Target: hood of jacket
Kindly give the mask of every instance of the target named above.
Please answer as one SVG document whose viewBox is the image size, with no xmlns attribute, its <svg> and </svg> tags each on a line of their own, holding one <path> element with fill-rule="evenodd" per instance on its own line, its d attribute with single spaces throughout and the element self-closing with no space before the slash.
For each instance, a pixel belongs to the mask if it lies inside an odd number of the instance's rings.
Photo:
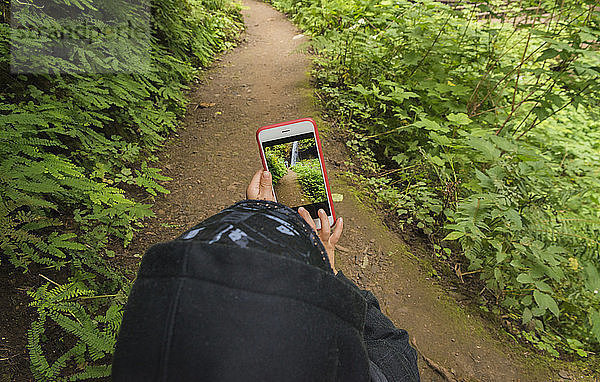
<svg viewBox="0 0 600 382">
<path fill-rule="evenodd" d="M 260 250 L 194 241 L 177 240 L 153 246 L 144 257 L 126 307 L 113 361 L 113 380 L 120 381 L 363 381 L 369 380 L 369 363 L 363 339 L 366 302 L 356 287 L 337 278 L 331 273 L 288 257 L 278 256 Z"/>
</svg>

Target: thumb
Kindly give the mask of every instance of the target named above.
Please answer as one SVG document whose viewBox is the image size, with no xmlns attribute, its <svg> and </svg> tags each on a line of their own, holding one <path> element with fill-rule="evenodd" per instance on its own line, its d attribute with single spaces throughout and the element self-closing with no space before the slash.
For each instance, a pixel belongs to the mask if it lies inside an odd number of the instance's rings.
<svg viewBox="0 0 600 382">
<path fill-rule="evenodd" d="M 249 199 L 258 199 L 259 192 L 260 186 L 260 181 L 261 175 L 263 172 L 263 170 L 258 170 L 254 175 L 247 188 L 246 193 L 246 198 Z"/>
<path fill-rule="evenodd" d="M 272 181 L 272 174 L 268 171 L 264 171 L 260 177 L 259 190 L 259 198 L 265 200 L 273 200 Z"/>
</svg>

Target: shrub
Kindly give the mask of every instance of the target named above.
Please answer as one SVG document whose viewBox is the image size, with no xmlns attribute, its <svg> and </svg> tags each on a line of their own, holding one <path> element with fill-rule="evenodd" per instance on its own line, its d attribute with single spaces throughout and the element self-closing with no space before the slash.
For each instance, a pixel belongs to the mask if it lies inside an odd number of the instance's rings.
<svg viewBox="0 0 600 382">
<path fill-rule="evenodd" d="M 272 175 L 272 179 L 273 185 L 276 185 L 279 180 L 280 179 L 287 174 L 287 169 L 285 165 L 284 160 L 281 156 L 274 152 L 269 150 L 265 152 L 266 158 L 267 166 L 270 171 Z"/>
<path fill-rule="evenodd" d="M 298 180 L 301 186 L 303 192 L 313 203 L 318 202 L 327 201 L 327 196 L 326 189 L 323 180 L 319 159 L 311 159 L 298 162 L 295 166 L 291 169 L 298 174 Z"/>
<path fill-rule="evenodd" d="M 37 380 L 57 380 L 70 374 L 75 380 L 110 374 L 110 357 L 130 282 L 124 271 L 110 264 L 117 244 L 127 246 L 143 219 L 153 216 L 151 205 L 137 201 L 131 195 L 149 194 L 149 200 L 158 193 L 168 192 L 161 183 L 168 180 L 152 163 L 158 160 L 153 153 L 160 148 L 166 136 L 177 128 L 186 103 L 184 92 L 199 66 L 206 65 L 215 54 L 231 45 L 242 24 L 238 8 L 225 1 L 157 0 L 148 11 L 140 3 L 97 9 L 88 1 L 52 0 L 45 5 L 48 14 L 23 5 L 11 13 L 13 27 L 8 23 L 0 23 L 0 78 L 4 86 L 0 101 L 0 240 L 1 259 L 26 272 L 32 264 L 63 270 L 72 280 L 64 284 L 46 284 L 30 294 L 39 316 L 27 334 L 32 373 Z M 37 54 L 38 46 L 34 40 L 20 40 L 30 73 L 16 74 L 10 72 L 12 37 L 18 36 L 19 26 L 59 29 L 67 21 L 56 15 L 79 13 L 90 29 L 105 28 L 107 22 L 128 18 L 134 23 L 148 17 L 154 32 L 145 44 L 118 45 L 108 34 L 97 36 L 96 49 L 68 51 L 74 61 Z M 44 350 L 45 331 L 51 321 L 74 346 L 51 363 Z M 149 62 L 135 61 L 136 57 L 145 57 Z M 3 15 L 10 14 L 3 3 Z"/>
<path fill-rule="evenodd" d="M 468 271 L 483 280 L 493 299 L 481 302 L 498 315 L 513 317 L 521 329 L 517 334 L 554 355 L 560 350 L 585 356 L 600 349 L 600 279 L 598 273 L 600 214 L 600 186 L 598 174 L 597 112 L 600 84 L 598 41 L 600 34 L 600 13 L 592 1 L 539 2 L 560 21 L 550 23 L 516 4 L 505 5 L 500 14 L 490 3 L 473 3 L 460 11 L 430 0 L 334 1 L 309 0 L 300 2 L 282 0 L 274 2 L 313 35 L 312 49 L 317 53 L 314 75 L 326 107 L 336 114 L 336 120 L 354 134 L 348 142 L 362 168 L 361 176 L 401 223 L 415 226 L 431 239 L 441 260 L 468 264 Z M 449 244 L 457 239 L 463 255 L 453 255 Z M 478 20 L 480 12 L 490 12 L 489 18 Z"/>
</svg>

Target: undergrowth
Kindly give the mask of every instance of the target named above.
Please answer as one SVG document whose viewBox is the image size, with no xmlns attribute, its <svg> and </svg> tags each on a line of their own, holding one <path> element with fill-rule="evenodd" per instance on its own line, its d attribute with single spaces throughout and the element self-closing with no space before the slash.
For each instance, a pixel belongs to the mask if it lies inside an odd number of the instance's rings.
<svg viewBox="0 0 600 382">
<path fill-rule="evenodd" d="M 269 148 L 265 150 L 267 166 L 269 168 L 272 175 L 272 181 L 273 185 L 276 185 L 280 179 L 286 175 L 288 171 L 284 160 L 284 156 L 279 152 L 276 151 L 276 148 Z"/>
<path fill-rule="evenodd" d="M 327 194 L 323 180 L 322 172 L 319 160 L 320 159 L 317 158 L 313 159 L 309 159 L 298 162 L 292 169 L 298 176 L 298 181 L 305 196 L 308 197 L 311 202 L 316 203 L 327 200 Z"/>
<path fill-rule="evenodd" d="M 110 375 L 110 362 L 130 282 L 122 269 L 115 267 L 111 261 L 119 247 L 127 246 L 144 219 L 154 216 L 150 206 L 155 195 L 169 192 L 162 183 L 170 179 L 160 173 L 154 152 L 161 147 L 166 136 L 176 129 L 185 110 L 187 85 L 200 68 L 208 64 L 215 54 L 231 46 L 242 25 L 239 7 L 226 0 L 158 0 L 151 3 L 114 1 L 109 5 L 88 0 L 53 0 L 40 7 L 28 2 L 1 2 L 2 22 L 0 26 L 0 78 L 3 88 L 0 99 L 0 259 L 25 272 L 31 267 L 59 270 L 70 279 L 65 283 L 47 282 L 29 293 L 38 315 L 27 334 L 32 375 L 38 380 L 81 380 Z M 61 355 L 47 349 L 56 340 L 45 335 L 51 322 L 72 347 Z M 83 24 L 87 43 L 69 44 L 67 40 L 50 39 L 46 36 L 62 36 Z M 124 42 L 116 37 L 126 26 L 140 35 Z M 49 34 L 35 37 L 25 34 L 26 30 L 41 30 Z M 64 55 L 44 49 L 51 44 L 58 44 Z"/>
<path fill-rule="evenodd" d="M 600 167 L 600 126 L 598 116 L 600 81 L 600 10 L 592 0 L 516 2 L 483 1 L 449 6 L 429 0 L 332 0 L 276 0 L 273 4 L 293 17 L 312 37 L 315 65 L 313 74 L 325 107 L 335 116 L 336 124 L 351 132 L 347 145 L 355 152 L 363 180 L 401 223 L 413 226 L 430 239 L 439 257 L 463 265 L 465 279 L 476 277 L 482 280 L 493 299 L 477 301 L 495 314 L 510 318 L 519 329 L 515 334 L 556 357 L 562 352 L 585 358 L 600 351 Z"/>
</svg>

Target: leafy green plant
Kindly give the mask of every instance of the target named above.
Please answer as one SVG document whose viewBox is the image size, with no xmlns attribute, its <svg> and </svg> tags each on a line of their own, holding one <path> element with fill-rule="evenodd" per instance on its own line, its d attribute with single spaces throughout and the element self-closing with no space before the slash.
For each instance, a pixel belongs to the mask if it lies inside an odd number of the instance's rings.
<svg viewBox="0 0 600 382">
<path fill-rule="evenodd" d="M 304 194 L 313 202 L 321 202 L 327 200 L 327 195 L 321 171 L 319 159 L 309 159 L 298 162 L 291 169 L 298 174 L 298 181 Z"/>
<path fill-rule="evenodd" d="M 272 181 L 275 186 L 280 179 L 287 174 L 287 168 L 285 164 L 284 160 L 280 154 L 267 148 L 265 152 L 266 162 L 267 162 L 267 166 L 272 175 Z"/>
<path fill-rule="evenodd" d="M 32 374 L 40 380 L 83 379 L 109 375 L 111 355 L 129 282 L 124 271 L 110 262 L 119 246 L 127 246 L 145 219 L 154 216 L 150 203 L 157 194 L 168 192 L 163 183 L 169 180 L 156 166 L 157 158 L 153 153 L 161 148 L 166 137 L 176 129 L 185 110 L 187 85 L 201 67 L 207 65 L 215 54 L 231 46 L 242 25 L 238 6 L 224 0 L 174 0 L 153 2 L 152 9 L 146 9 L 142 3 L 121 2 L 98 10 L 91 1 L 52 0 L 39 9 L 20 2 L 8 12 L 8 3 L 3 3 L 0 27 L 0 80 L 5 86 L 0 97 L 0 260 L 27 272 L 32 266 L 59 270 L 74 279 L 64 284 L 44 285 L 30 295 L 39 317 L 32 324 L 28 337 Z M 129 28 L 144 28 L 143 22 L 149 19 L 151 29 L 146 37 L 124 44 L 107 33 L 97 33 L 94 48 L 85 49 L 63 43 L 64 57 L 39 54 L 39 42 L 23 37 L 22 30 L 33 29 L 59 33 L 66 27 L 74 27 L 83 22 L 91 31 L 107 31 L 107 25 L 124 27 L 123 20 L 131 21 Z M 46 346 L 60 340 L 73 346 L 52 360 Z M 15 73 L 14 60 L 26 69 L 22 74 Z M 69 19 L 66 15 L 80 15 L 78 19 Z M 49 326 L 55 338 L 49 339 Z"/>
<path fill-rule="evenodd" d="M 467 264 L 469 274 L 481 278 L 492 297 L 492 311 L 513 317 L 525 340 L 557 356 L 558 350 L 583 356 L 600 350 L 598 279 L 600 198 L 598 126 L 595 105 L 599 103 L 600 55 L 597 48 L 600 37 L 600 12 L 591 0 L 551 1 L 510 3 L 479 2 L 454 8 L 432 1 L 376 1 L 358 0 L 339 2 L 278 0 L 273 3 L 289 14 L 312 36 L 312 49 L 316 52 L 314 76 L 325 106 L 336 116 L 337 123 L 350 130 L 349 148 L 354 151 L 362 179 L 401 222 L 422 231 L 442 251 L 455 240 L 463 251 L 460 257 L 452 250 L 445 261 Z"/>
<path fill-rule="evenodd" d="M 69 361 L 73 361 L 79 371 L 70 376 L 69 380 L 83 380 L 91 378 L 106 377 L 110 376 L 110 356 L 113 351 L 122 316 L 122 309 L 126 294 L 122 292 L 109 296 L 96 296 L 94 291 L 88 288 L 79 280 L 49 288 L 50 283 L 43 285 L 34 292 L 30 292 L 33 301 L 30 305 L 36 308 L 39 317 L 32 325 L 28 333 L 28 348 L 30 355 L 34 377 L 38 380 L 47 381 L 57 380 Z M 72 339 L 72 347 L 51 363 L 42 348 L 46 337 L 45 330 L 50 321 L 63 329 Z M 103 315 L 91 315 L 90 311 L 97 311 L 99 306 L 85 306 L 85 301 L 92 301 L 98 298 L 110 301 Z M 103 361 L 105 365 L 88 365 L 90 361 L 94 362 Z"/>
</svg>

